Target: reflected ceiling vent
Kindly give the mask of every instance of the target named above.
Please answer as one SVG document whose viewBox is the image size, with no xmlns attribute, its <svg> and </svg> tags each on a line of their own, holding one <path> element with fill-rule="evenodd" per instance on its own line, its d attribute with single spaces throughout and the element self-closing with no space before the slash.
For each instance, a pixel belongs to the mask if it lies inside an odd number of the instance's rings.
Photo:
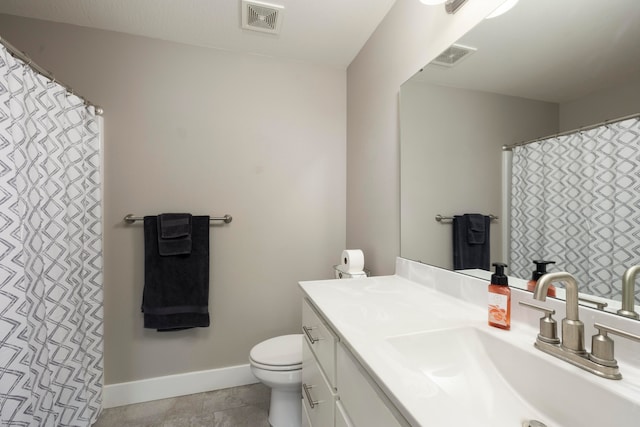
<svg viewBox="0 0 640 427">
<path fill-rule="evenodd" d="M 283 6 L 253 1 L 242 0 L 242 28 L 250 30 L 274 34 L 278 34 L 280 31 L 282 16 L 284 10 Z"/>
<path fill-rule="evenodd" d="M 441 66 L 452 67 L 468 56 L 477 51 L 477 49 L 475 48 L 457 44 L 453 44 L 432 61 L 430 64 L 441 65 Z"/>
</svg>

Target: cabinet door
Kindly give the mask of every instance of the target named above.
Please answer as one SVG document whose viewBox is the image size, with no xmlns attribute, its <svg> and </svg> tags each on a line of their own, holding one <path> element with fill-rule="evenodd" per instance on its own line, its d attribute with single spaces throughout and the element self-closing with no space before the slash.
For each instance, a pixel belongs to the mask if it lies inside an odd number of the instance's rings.
<svg viewBox="0 0 640 427">
<path fill-rule="evenodd" d="M 340 398 L 340 402 L 354 427 L 403 427 L 409 425 L 388 400 L 366 372 L 343 345 L 339 344 L 337 350 L 337 375 Z"/>
<path fill-rule="evenodd" d="M 302 387 L 303 404 L 305 411 L 308 415 L 310 423 L 313 427 L 330 427 L 334 426 L 334 418 L 335 396 L 320 369 L 318 364 L 306 341 L 303 346 Z"/>
<path fill-rule="evenodd" d="M 336 401 L 336 407 L 335 414 L 336 420 L 335 427 L 354 427 L 346 413 L 340 401 Z"/>
<path fill-rule="evenodd" d="M 336 335 L 331 331 L 307 300 L 303 300 L 303 310 L 302 315 L 303 327 L 302 325 L 305 340 L 315 355 L 331 386 L 335 390 L 336 385 L 335 376 L 335 347 L 338 340 Z"/>
<path fill-rule="evenodd" d="M 302 409 L 302 422 L 301 427 L 312 427 L 312 425 L 307 412 L 306 406 L 304 401 L 301 401 Z"/>
</svg>

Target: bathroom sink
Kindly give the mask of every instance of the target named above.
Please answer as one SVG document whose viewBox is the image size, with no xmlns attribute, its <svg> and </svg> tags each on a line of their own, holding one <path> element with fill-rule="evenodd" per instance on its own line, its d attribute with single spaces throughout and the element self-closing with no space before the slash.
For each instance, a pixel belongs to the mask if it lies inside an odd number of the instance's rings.
<svg viewBox="0 0 640 427">
<path fill-rule="evenodd" d="M 406 369 L 414 372 L 411 384 L 406 384 L 420 402 L 417 418 L 430 420 L 429 425 L 450 426 L 521 427 L 525 421 L 537 420 L 549 427 L 594 427 L 598 426 L 637 427 L 640 422 L 640 404 L 615 388 L 625 389 L 620 382 L 612 388 L 607 382 L 615 381 L 600 378 L 579 370 L 533 348 L 534 335 L 529 344 L 518 345 L 511 342 L 516 335 L 512 332 L 487 330 L 470 327 L 464 327 L 390 337 L 386 339 L 402 361 Z"/>
</svg>

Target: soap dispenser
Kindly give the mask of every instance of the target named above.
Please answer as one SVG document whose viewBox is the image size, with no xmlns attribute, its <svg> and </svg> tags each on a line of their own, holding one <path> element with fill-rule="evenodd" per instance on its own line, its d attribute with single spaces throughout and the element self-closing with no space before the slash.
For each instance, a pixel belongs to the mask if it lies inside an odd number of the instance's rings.
<svg viewBox="0 0 640 427">
<path fill-rule="evenodd" d="M 494 263 L 491 265 L 495 266 L 495 272 L 491 277 L 491 282 L 488 288 L 488 324 L 491 326 L 508 330 L 510 329 L 510 321 L 511 291 L 508 285 L 508 279 L 503 270 L 508 266 L 503 263 Z"/>
<path fill-rule="evenodd" d="M 527 284 L 527 290 L 533 292 L 535 289 L 537 281 L 545 274 L 547 273 L 546 269 L 548 264 L 555 264 L 555 261 L 548 261 L 534 260 L 533 263 L 536 264 L 536 270 L 533 271 L 531 280 Z M 556 297 L 556 289 L 554 285 L 550 284 L 547 292 L 547 296 L 552 297 Z"/>
</svg>

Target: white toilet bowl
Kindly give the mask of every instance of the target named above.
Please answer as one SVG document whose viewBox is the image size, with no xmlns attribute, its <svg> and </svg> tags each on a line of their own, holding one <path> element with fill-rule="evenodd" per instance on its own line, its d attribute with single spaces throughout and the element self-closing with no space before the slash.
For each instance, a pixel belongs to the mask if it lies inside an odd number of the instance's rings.
<svg viewBox="0 0 640 427">
<path fill-rule="evenodd" d="M 271 395 L 269 415 L 269 422 L 272 427 L 301 427 L 301 407 L 302 351 L 303 339 L 301 334 L 295 334 L 276 337 L 262 342 L 253 347 L 250 353 L 250 364 L 252 372 L 262 383 L 271 388 Z"/>
</svg>

